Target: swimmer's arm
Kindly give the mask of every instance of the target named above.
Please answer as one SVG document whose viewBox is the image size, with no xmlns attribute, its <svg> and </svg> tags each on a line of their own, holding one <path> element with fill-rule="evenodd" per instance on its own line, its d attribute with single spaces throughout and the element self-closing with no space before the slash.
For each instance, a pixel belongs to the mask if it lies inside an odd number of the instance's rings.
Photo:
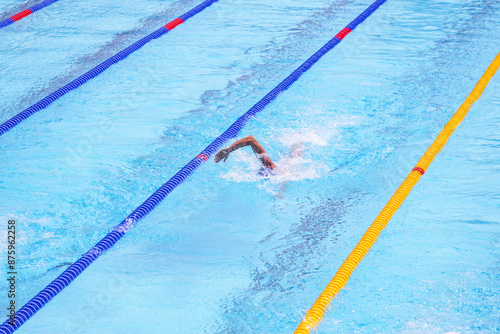
<svg viewBox="0 0 500 334">
<path fill-rule="evenodd" d="M 230 153 L 243 147 L 247 146 L 251 146 L 253 151 L 257 154 L 261 154 L 266 153 L 264 149 L 257 141 L 253 136 L 249 136 L 235 142 L 229 147 L 221 150 L 216 154 L 215 159 L 216 164 L 221 160 L 226 161 Z"/>
<path fill-rule="evenodd" d="M 220 151 L 216 154 L 215 161 L 217 164 L 221 160 L 226 161 L 230 153 L 238 149 L 246 146 L 250 146 L 255 154 L 261 155 L 259 158 L 265 167 L 273 169 L 275 168 L 275 164 L 265 155 L 266 151 L 258 141 L 252 136 L 249 136 L 237 141 L 229 147 Z"/>
</svg>

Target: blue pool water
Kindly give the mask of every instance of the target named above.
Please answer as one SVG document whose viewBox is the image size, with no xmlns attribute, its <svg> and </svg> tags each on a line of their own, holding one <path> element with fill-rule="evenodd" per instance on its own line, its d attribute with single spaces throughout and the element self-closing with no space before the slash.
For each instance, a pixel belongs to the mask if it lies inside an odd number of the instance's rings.
<svg viewBox="0 0 500 334">
<path fill-rule="evenodd" d="M 389 1 L 246 127 L 240 136 L 254 135 L 284 172 L 265 180 L 256 176 L 259 166 L 249 151 L 238 151 L 224 164 L 206 163 L 131 232 L 21 328 L 18 333 L 291 333 L 400 183 L 471 90 L 500 49 L 500 2 L 493 0 Z M 23 305 L 93 245 L 258 100 L 367 7 L 372 1 L 251 1 L 222 0 L 0 137 L 0 212 L 2 265 L 5 261 L 7 219 L 17 220 L 19 276 L 17 305 Z M 495 333 L 500 331 L 500 134 L 500 80 L 497 75 L 420 182 L 334 302 L 316 333 Z M 0 118 L 2 122 L 125 47 L 197 5 L 199 1 L 62 0 L 0 31 Z M 0 3 L 0 12 L 8 16 L 37 2 L 9 0 Z M 299 141 L 305 153 L 299 158 L 290 158 L 290 152 Z M 0 307 L 6 308 L 6 286 L 0 286 Z"/>
</svg>

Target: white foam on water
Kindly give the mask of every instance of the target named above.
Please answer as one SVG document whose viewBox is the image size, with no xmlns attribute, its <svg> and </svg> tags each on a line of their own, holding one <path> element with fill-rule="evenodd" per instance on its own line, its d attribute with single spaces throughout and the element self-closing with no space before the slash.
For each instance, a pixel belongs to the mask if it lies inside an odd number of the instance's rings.
<svg viewBox="0 0 500 334">
<path fill-rule="evenodd" d="M 258 173 L 263 166 L 256 156 L 253 153 L 240 150 L 232 153 L 231 157 L 235 162 L 235 166 L 228 172 L 221 175 L 222 178 L 237 182 L 253 182 L 265 180 L 274 183 L 278 183 L 290 181 L 295 181 L 320 177 L 324 169 L 329 170 L 326 166 L 322 164 L 313 162 L 313 161 L 302 156 L 289 156 L 274 158 L 271 154 L 270 156 L 277 166 L 274 170 L 270 171 L 269 175 L 264 177 Z"/>
<path fill-rule="evenodd" d="M 310 158 L 308 153 L 312 150 L 329 145 L 331 141 L 340 139 L 341 127 L 355 125 L 361 121 L 354 117 L 340 117 L 325 123 L 318 122 L 314 127 L 306 127 L 302 124 L 294 124 L 293 128 L 287 128 L 277 132 L 273 132 L 270 139 L 280 144 L 283 148 L 280 152 L 266 151 L 277 167 L 266 176 L 258 175 L 263 166 L 256 156 L 249 150 L 238 150 L 232 153 L 228 161 L 232 160 L 233 168 L 220 176 L 224 179 L 236 182 L 257 182 L 259 187 L 272 194 L 280 194 L 286 183 L 303 180 L 319 178 L 328 173 L 329 169 L 322 161 L 316 161 Z"/>
</svg>

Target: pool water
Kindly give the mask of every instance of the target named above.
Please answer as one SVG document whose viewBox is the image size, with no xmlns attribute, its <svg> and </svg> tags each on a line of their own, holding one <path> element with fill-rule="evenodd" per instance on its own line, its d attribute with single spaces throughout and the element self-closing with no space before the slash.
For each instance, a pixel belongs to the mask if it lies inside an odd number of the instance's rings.
<svg viewBox="0 0 500 334">
<path fill-rule="evenodd" d="M 118 243 L 22 327 L 18 333 L 291 333 L 384 205 L 470 91 L 500 49 L 500 2 L 492 0 L 388 1 L 246 127 L 240 136 L 254 135 L 282 171 L 266 179 L 258 176 L 259 163 L 250 151 L 238 150 L 224 163 L 206 163 Z M 222 0 L 0 137 L 0 211 L 2 263 L 6 263 L 7 220 L 17 220 L 19 306 L 23 305 L 91 247 L 256 102 L 367 7 L 372 1 L 337 1 L 313 0 L 307 2 Z M 497 333 L 500 329 L 500 133 L 500 80 L 497 75 L 418 184 L 338 296 L 315 333 Z M 194 7 L 200 1 L 62 0 L 0 31 L 0 119 L 1 123 L 115 53 Z M 6 17 L 37 2 L 8 0 L 1 2 L 0 11 Z M 0 286 L 1 308 L 6 309 L 6 286 Z M 299 144 L 303 154 L 293 157 L 290 153 Z"/>
</svg>

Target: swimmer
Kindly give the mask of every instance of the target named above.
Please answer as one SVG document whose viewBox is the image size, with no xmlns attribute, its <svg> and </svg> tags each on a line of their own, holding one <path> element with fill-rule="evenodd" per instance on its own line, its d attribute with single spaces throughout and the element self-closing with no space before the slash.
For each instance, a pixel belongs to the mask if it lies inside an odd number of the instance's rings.
<svg viewBox="0 0 500 334">
<path fill-rule="evenodd" d="M 215 158 L 215 162 L 217 163 L 222 160 L 225 162 L 227 159 L 230 153 L 241 148 L 246 146 L 250 146 L 263 165 L 267 170 L 275 170 L 276 166 L 266 153 L 265 149 L 262 146 L 252 135 L 237 141 L 229 147 L 221 150 L 216 154 Z"/>
<path fill-rule="evenodd" d="M 250 146 L 263 165 L 257 174 L 265 179 L 276 175 L 275 171 L 277 167 L 274 163 L 268 156 L 265 150 L 259 142 L 252 136 L 247 137 L 237 141 L 229 147 L 221 150 L 215 155 L 215 162 L 217 163 L 222 160 L 226 161 L 230 153 L 243 147 Z M 303 152 L 302 143 L 299 142 L 294 145 L 290 158 L 296 158 L 302 156 Z M 287 182 L 282 182 L 279 186 L 277 197 L 284 198 L 283 194 L 287 188 Z"/>
</svg>

